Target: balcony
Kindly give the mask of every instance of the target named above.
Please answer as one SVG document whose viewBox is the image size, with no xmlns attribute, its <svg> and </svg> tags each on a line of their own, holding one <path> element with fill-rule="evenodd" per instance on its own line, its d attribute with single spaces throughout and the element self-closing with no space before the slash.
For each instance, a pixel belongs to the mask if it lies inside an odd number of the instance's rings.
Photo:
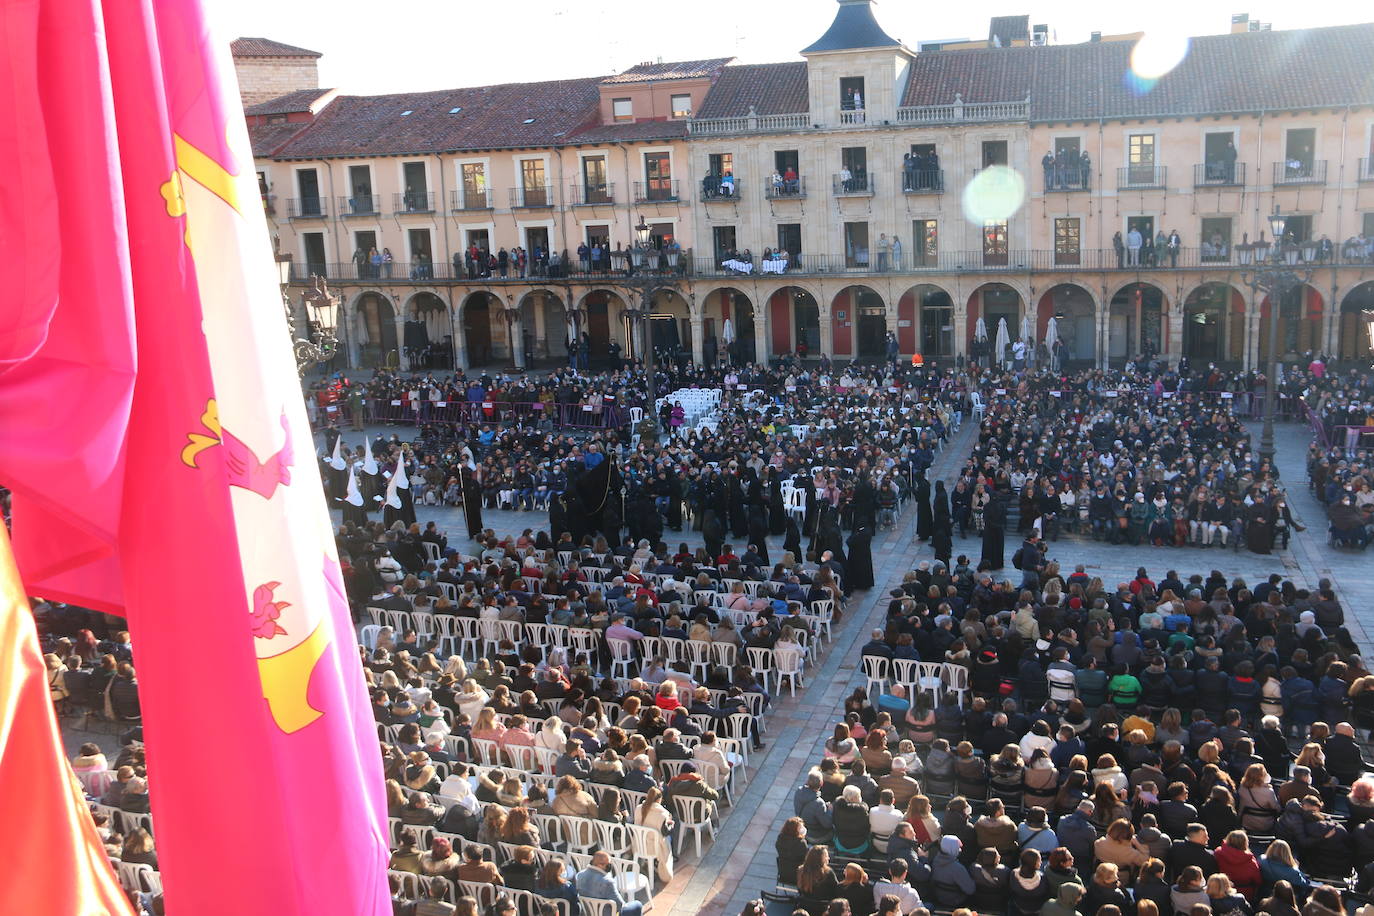
<svg viewBox="0 0 1374 916">
<path fill-rule="evenodd" d="M 570 186 L 569 195 L 573 206 L 590 206 L 615 204 L 615 194 L 614 183 L 602 183 L 578 183 Z"/>
<path fill-rule="evenodd" d="M 1164 189 L 1167 185 L 1167 167 L 1150 165 L 1136 164 L 1117 169 L 1117 190 L 1131 190 Z"/>
<path fill-rule="evenodd" d="M 394 194 L 393 203 L 393 213 L 398 214 L 418 214 L 434 212 L 434 193 L 429 191 L 413 191 L 413 190 Z"/>
<path fill-rule="evenodd" d="M 509 193 L 509 202 L 512 209 L 550 208 L 554 206 L 554 196 L 547 186 L 510 188 Z"/>
<path fill-rule="evenodd" d="M 472 211 L 493 209 L 491 194 L 485 189 L 477 190 L 455 190 L 450 191 L 450 208 L 455 211 Z"/>
<path fill-rule="evenodd" d="M 769 200 L 797 200 L 806 198 L 807 194 L 804 177 L 799 177 L 789 180 L 781 178 L 776 181 L 769 181 L 765 186 L 765 198 Z"/>
<path fill-rule="evenodd" d="M 863 109 L 846 109 L 840 111 L 840 125 L 862 125 L 866 124 L 866 111 Z"/>
<path fill-rule="evenodd" d="M 288 219 L 324 219 L 327 215 L 327 199 L 316 197 L 309 198 L 293 198 L 288 200 Z"/>
<path fill-rule="evenodd" d="M 1363 158 L 1359 160 L 1358 177 L 1358 181 L 1363 182 L 1369 182 L 1374 181 L 1374 158 Z"/>
<path fill-rule="evenodd" d="M 873 176 L 868 174 L 849 175 L 849 177 L 845 177 L 840 173 L 836 173 L 832 179 L 833 195 L 837 197 L 873 197 L 875 190 L 875 181 Z"/>
<path fill-rule="evenodd" d="M 702 180 L 702 185 L 700 189 L 700 200 L 704 203 L 737 203 L 742 194 L 744 183 L 740 180 L 732 178 L 728 189 L 722 180 L 713 176 L 708 176 Z"/>
<path fill-rule="evenodd" d="M 1327 177 L 1327 160 L 1313 160 L 1305 161 L 1294 159 L 1273 163 L 1273 183 L 1274 187 L 1289 185 L 1325 185 Z"/>
<path fill-rule="evenodd" d="M 1246 176 L 1246 163 L 1213 160 L 1209 162 L 1194 165 L 1193 184 L 1195 188 L 1212 187 L 1244 187 Z"/>
<path fill-rule="evenodd" d="M 672 179 L 660 178 L 634 182 L 633 190 L 635 203 L 674 202 L 679 201 L 679 181 Z"/>
<path fill-rule="evenodd" d="M 276 199 L 275 195 L 263 193 L 261 196 L 264 212 L 267 216 L 275 216 L 275 203 Z"/>
<path fill-rule="evenodd" d="M 341 197 L 337 199 L 337 214 L 344 218 L 363 217 L 375 217 L 381 215 L 379 195 L 355 195 L 351 197 Z"/>
<path fill-rule="evenodd" d="M 934 170 L 903 170 L 901 174 L 903 193 L 908 194 L 932 194 L 944 193 L 943 169 Z"/>
<path fill-rule="evenodd" d="M 1023 121 L 1028 119 L 1029 100 L 1010 102 L 980 103 L 964 103 L 957 93 L 953 104 L 946 105 L 907 107 L 898 107 L 896 120 L 898 124 L 934 124 L 1005 121 Z"/>
<path fill-rule="evenodd" d="M 694 136 L 793 131 L 805 130 L 811 127 L 810 115 L 806 112 L 759 116 L 753 112 L 752 107 L 749 116 L 706 119 L 692 119 L 687 122 L 688 133 Z"/>
<path fill-rule="evenodd" d="M 1054 166 L 1044 171 L 1045 185 L 1045 192 L 1085 192 L 1091 190 L 1091 166 L 1072 165 L 1068 166 Z"/>
</svg>

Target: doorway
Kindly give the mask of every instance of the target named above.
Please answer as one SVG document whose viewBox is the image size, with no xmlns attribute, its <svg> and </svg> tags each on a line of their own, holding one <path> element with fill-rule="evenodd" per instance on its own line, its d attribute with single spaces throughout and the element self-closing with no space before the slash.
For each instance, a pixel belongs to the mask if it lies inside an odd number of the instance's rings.
<svg viewBox="0 0 1374 916">
<path fill-rule="evenodd" d="M 324 234 L 320 232 L 310 232 L 302 234 L 303 251 L 305 259 L 307 276 L 317 275 L 322 276 L 327 276 L 327 267 Z"/>
<path fill-rule="evenodd" d="M 875 293 L 863 290 L 857 296 L 858 319 L 856 332 L 857 336 L 856 346 L 858 359 L 863 360 L 882 361 L 886 355 L 886 310 L 880 297 Z"/>
<path fill-rule="evenodd" d="M 350 200 L 350 212 L 354 215 L 372 214 L 376 209 L 373 198 L 370 166 L 362 165 L 349 166 L 349 183 L 352 193 Z"/>
<path fill-rule="evenodd" d="M 469 299 L 463 310 L 463 321 L 469 366 L 483 366 L 491 362 L 493 355 L 491 328 L 491 315 L 487 294 L 476 294 Z"/>
</svg>

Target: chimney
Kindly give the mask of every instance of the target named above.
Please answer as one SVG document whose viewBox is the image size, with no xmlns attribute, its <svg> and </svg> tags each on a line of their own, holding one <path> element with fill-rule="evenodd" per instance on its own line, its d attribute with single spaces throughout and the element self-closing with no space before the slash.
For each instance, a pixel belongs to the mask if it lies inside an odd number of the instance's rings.
<svg viewBox="0 0 1374 916">
<path fill-rule="evenodd" d="M 1090 42 L 1095 43 L 1101 42 L 1102 38 L 1102 31 L 1093 31 L 1090 35 Z"/>
<path fill-rule="evenodd" d="M 1248 13 L 1232 14 L 1230 34 L 1240 34 L 1251 30 L 1249 24 L 1249 17 Z"/>
</svg>

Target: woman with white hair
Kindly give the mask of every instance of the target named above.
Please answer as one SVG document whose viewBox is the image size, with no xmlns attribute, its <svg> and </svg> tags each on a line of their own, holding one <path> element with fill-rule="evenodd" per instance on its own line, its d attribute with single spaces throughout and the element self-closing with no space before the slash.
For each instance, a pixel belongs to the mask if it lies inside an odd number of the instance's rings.
<svg viewBox="0 0 1374 916">
<path fill-rule="evenodd" d="M 839 852 L 848 855 L 862 855 L 869 849 L 871 832 L 868 807 L 863 803 L 861 791 L 858 786 L 848 785 L 842 790 L 840 798 L 835 801 L 833 806 L 834 838 L 834 845 Z"/>
<path fill-rule="evenodd" d="M 475 721 L 481 710 L 490 699 L 490 695 L 472 678 L 468 678 L 462 681 L 462 691 L 454 697 L 454 701 L 460 713 L 468 716 L 470 721 Z"/>
<path fill-rule="evenodd" d="M 545 748 L 561 754 L 565 749 L 567 742 L 567 735 L 563 728 L 562 720 L 557 716 L 550 716 L 544 720 L 543 725 L 535 736 L 535 746 Z"/>
<path fill-rule="evenodd" d="M 442 674 L 451 675 L 456 681 L 461 682 L 467 680 L 467 671 L 465 663 L 460 654 L 453 654 L 447 661 L 443 669 Z"/>
</svg>

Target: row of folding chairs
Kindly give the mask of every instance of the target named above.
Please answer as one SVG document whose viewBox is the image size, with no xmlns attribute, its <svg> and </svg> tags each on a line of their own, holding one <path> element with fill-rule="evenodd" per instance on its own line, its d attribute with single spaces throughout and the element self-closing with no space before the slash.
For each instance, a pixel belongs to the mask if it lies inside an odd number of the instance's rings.
<svg viewBox="0 0 1374 916">
<path fill-rule="evenodd" d="M 913 703 L 919 693 L 930 693 L 934 705 L 939 705 L 945 695 L 953 695 L 960 709 L 971 692 L 968 668 L 947 662 L 930 662 L 906 659 L 889 659 L 881 656 L 865 655 L 862 660 L 866 681 L 866 690 L 869 696 L 876 696 L 891 685 L 900 684 L 907 689 L 909 698 Z"/>
<path fill-rule="evenodd" d="M 150 814 L 127 812 L 119 808 L 102 804 L 97 802 L 90 802 L 89 807 L 92 812 L 98 812 L 105 815 L 112 829 L 121 835 L 126 836 L 134 830 L 141 828 L 147 830 L 149 834 L 153 834 L 153 822 Z"/>
</svg>

